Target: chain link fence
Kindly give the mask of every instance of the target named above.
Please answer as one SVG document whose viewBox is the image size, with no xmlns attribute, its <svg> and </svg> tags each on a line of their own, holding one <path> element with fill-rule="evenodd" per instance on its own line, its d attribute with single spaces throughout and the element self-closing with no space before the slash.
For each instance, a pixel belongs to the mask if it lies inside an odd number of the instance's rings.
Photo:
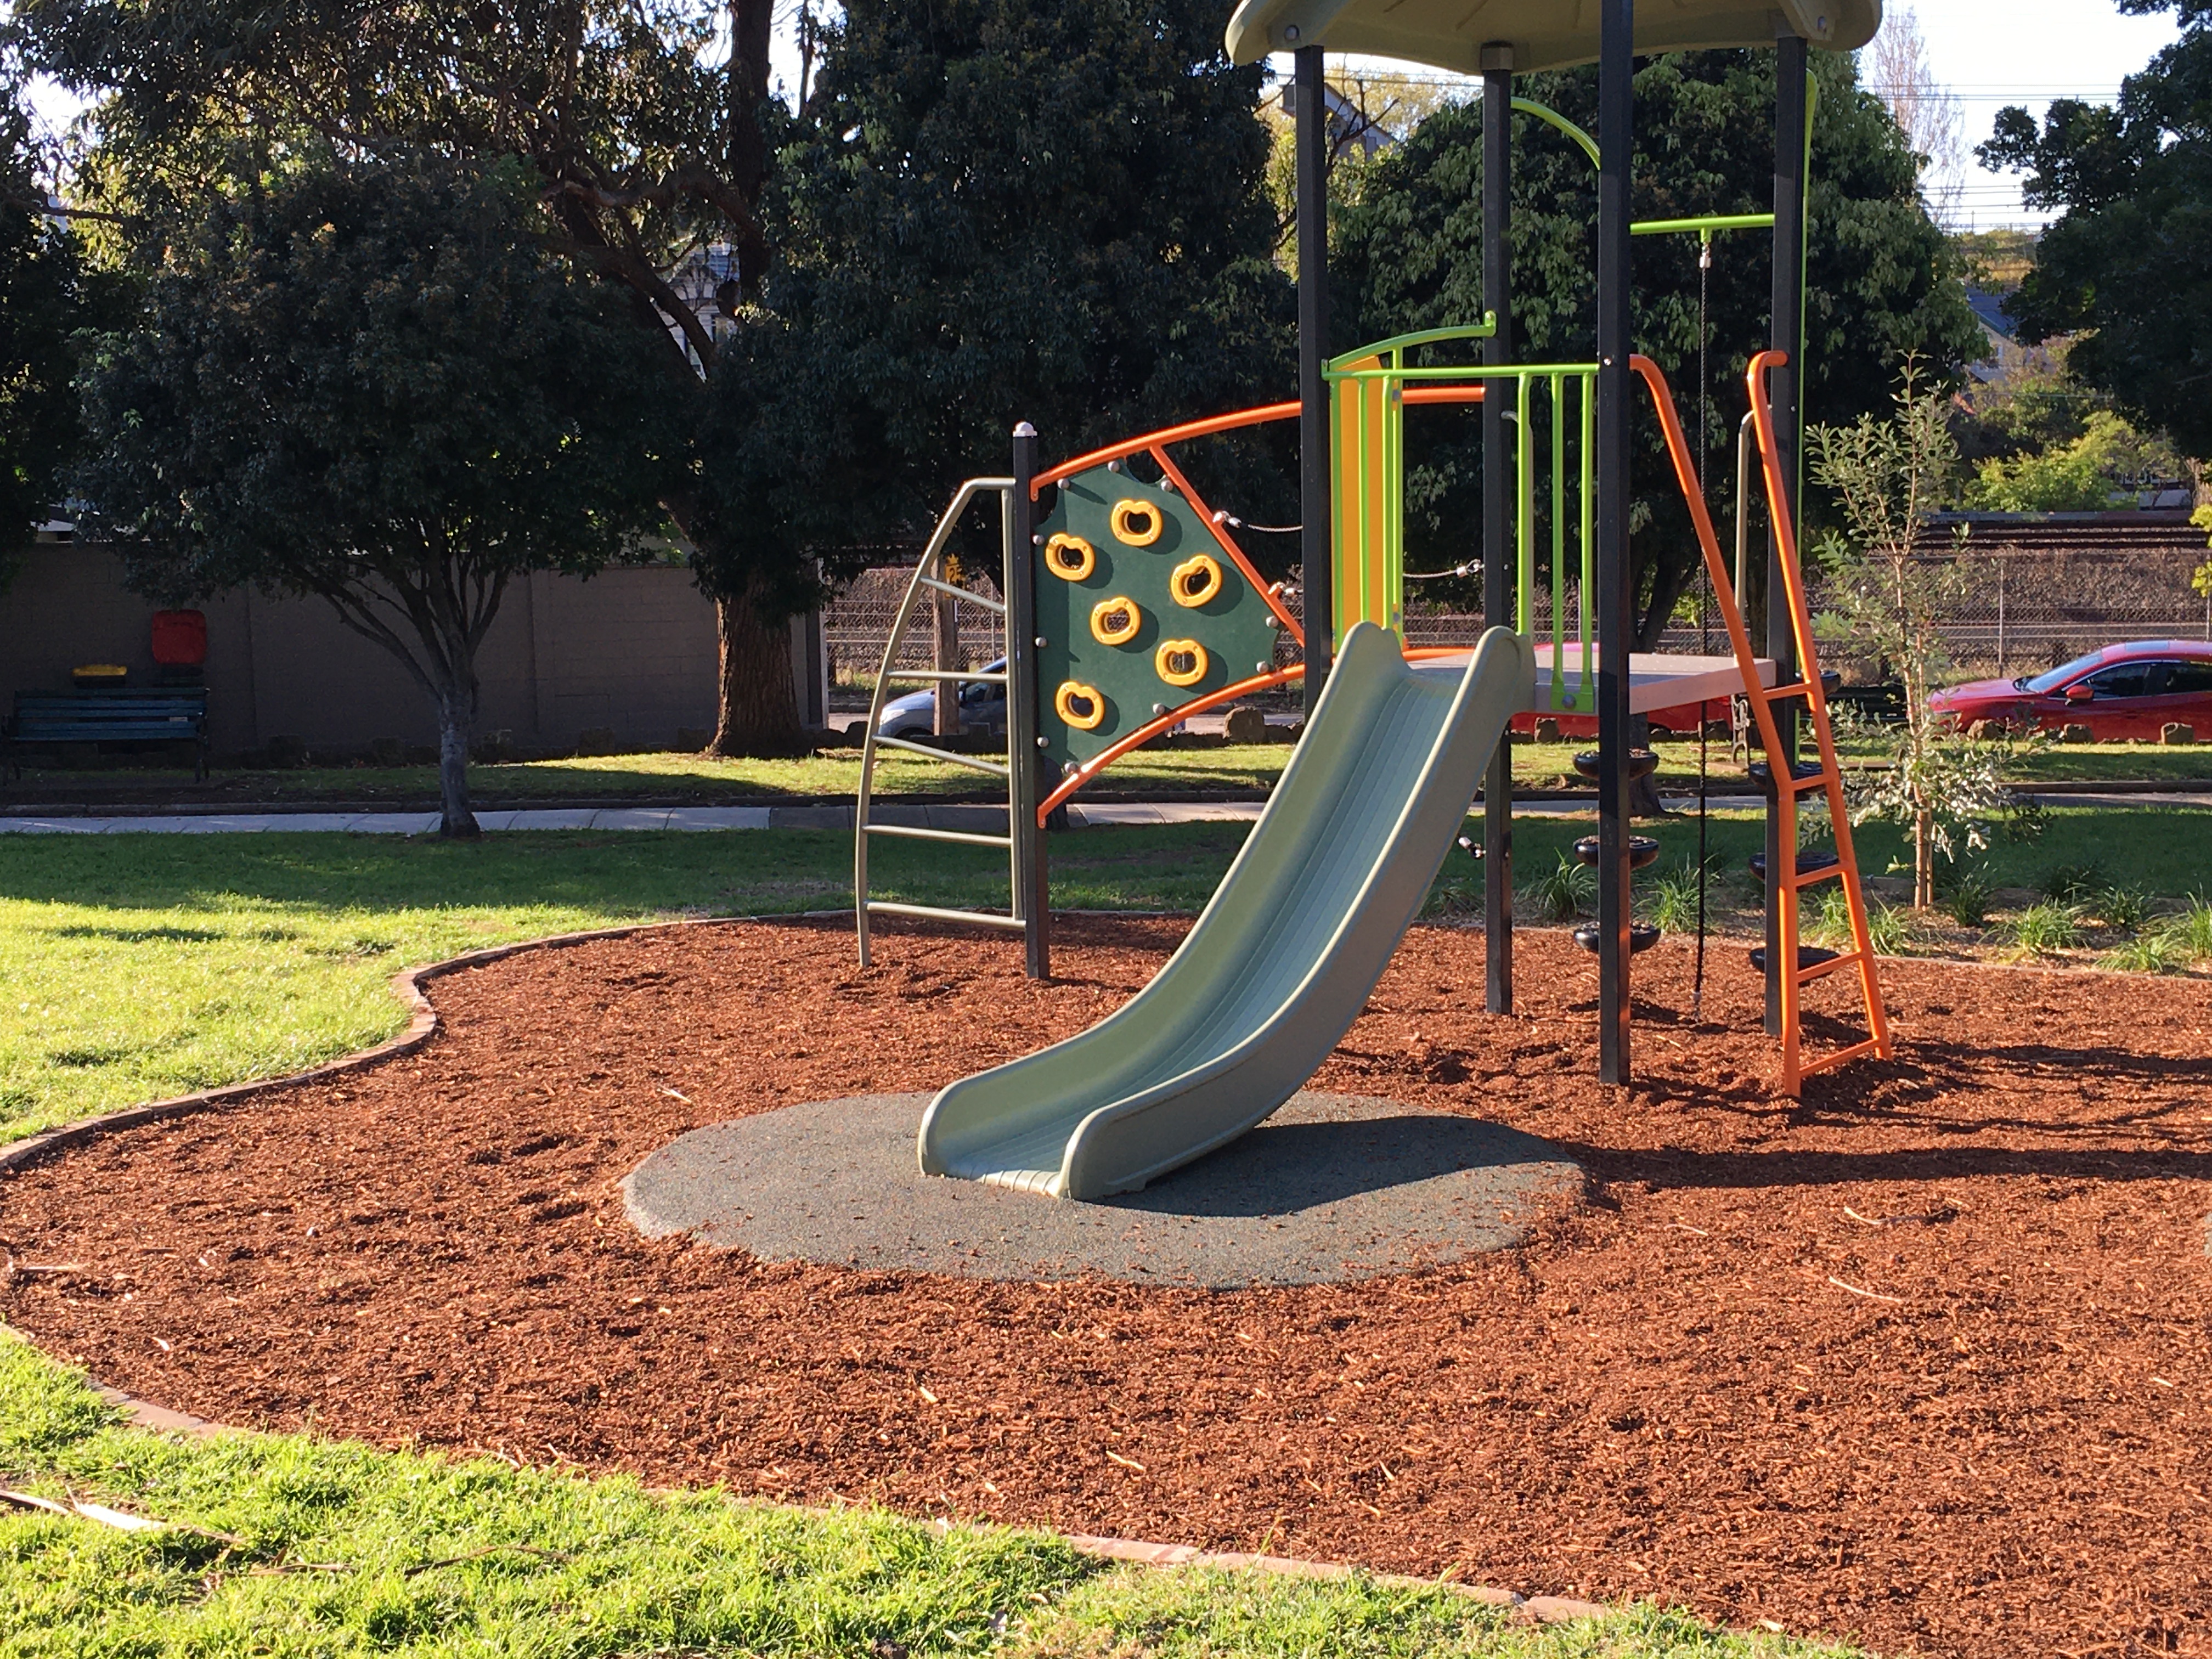
<svg viewBox="0 0 2212 1659">
<path fill-rule="evenodd" d="M 1991 515 L 1961 515 L 1933 526 L 1924 556 L 1962 566 L 1961 599 L 1945 622 L 1947 641 L 1961 676 L 2011 676 L 2039 672 L 2100 647 L 2124 641 L 2168 638 L 2212 641 L 2212 598 L 2196 591 L 2191 578 L 2212 557 L 2203 532 L 2175 514 L 2087 521 L 2007 520 Z M 836 598 L 824 616 L 834 686 L 864 707 L 912 569 L 883 567 L 866 572 Z M 1421 606 L 1416 601 L 1405 617 L 1407 643 L 1419 647 L 1472 645 L 1485 627 L 1481 613 Z M 999 616 L 980 605 L 960 605 L 959 644 L 965 665 L 979 666 L 1004 653 Z M 1657 644 L 1661 653 L 1726 654 L 1727 633 L 1715 617 L 1702 629 L 1692 621 L 1667 628 Z M 931 667 L 933 634 L 927 617 L 919 617 L 905 640 L 898 666 Z M 1830 648 L 1823 660 L 1857 685 L 1881 679 L 1881 665 Z M 1549 633 L 1554 599 L 1547 585 L 1536 594 L 1535 623 L 1540 637 Z M 1000 597 L 989 574 L 971 570 L 962 584 L 993 600 Z M 1276 661 L 1282 666 L 1297 661 L 1297 647 L 1285 632 L 1277 635 Z M 1816 580 L 1809 594 L 1816 615 L 1824 606 L 1823 584 Z M 1577 614 L 1576 592 L 1569 588 L 1564 607 L 1571 625 Z M 1288 610 L 1302 615 L 1295 586 L 1285 595 Z"/>
</svg>

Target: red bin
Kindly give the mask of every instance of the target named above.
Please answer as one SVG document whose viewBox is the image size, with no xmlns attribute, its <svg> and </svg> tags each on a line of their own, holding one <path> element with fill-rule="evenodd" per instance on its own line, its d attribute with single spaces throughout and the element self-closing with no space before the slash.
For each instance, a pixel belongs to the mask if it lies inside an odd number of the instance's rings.
<svg viewBox="0 0 2212 1659">
<path fill-rule="evenodd" d="M 204 665 L 207 655 L 207 621 L 204 612 L 195 610 L 156 611 L 151 620 L 151 652 L 155 664 L 165 666 L 198 666 Z"/>
</svg>

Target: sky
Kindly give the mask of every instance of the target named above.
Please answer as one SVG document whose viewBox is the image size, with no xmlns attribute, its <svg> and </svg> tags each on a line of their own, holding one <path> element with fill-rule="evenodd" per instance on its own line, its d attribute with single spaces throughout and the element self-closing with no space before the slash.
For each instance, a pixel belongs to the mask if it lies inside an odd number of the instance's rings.
<svg viewBox="0 0 2212 1659">
<path fill-rule="evenodd" d="M 2049 216 L 2028 211 L 2021 202 L 2018 178 L 1984 171 L 1973 158 L 1972 149 L 1990 137 L 1998 110 L 2017 103 L 2040 117 L 2054 96 L 2109 102 L 2124 77 L 2143 68 L 2158 51 L 2178 38 L 2179 31 L 2171 15 L 2123 15 L 2112 0 L 1911 0 L 1909 5 L 1887 0 L 1885 28 L 1909 9 L 1917 18 L 1932 75 L 1958 100 L 1962 118 L 1964 158 L 1953 215 L 1961 229 L 1988 229 L 2008 226 L 2039 227 Z M 1279 76 L 1288 76 L 1291 59 L 1281 54 L 1271 60 Z M 1416 70 L 1419 79 L 1438 79 L 1436 71 Z"/>
<path fill-rule="evenodd" d="M 1959 211 L 1966 228 L 2039 224 L 2043 216 L 2027 213 L 2021 205 L 2016 179 L 1984 171 L 1971 161 L 1972 148 L 1990 137 L 1996 112 L 2008 103 L 2027 106 L 2039 116 L 2054 95 L 2106 102 L 2117 94 L 2122 78 L 2143 68 L 2155 53 L 2179 35 L 2172 15 L 2120 15 L 2112 0 L 1919 0 L 1914 8 L 1934 74 L 1961 103 L 1969 158 Z"/>
<path fill-rule="evenodd" d="M 2114 95 L 2123 77 L 2141 69 L 2179 33 L 2171 15 L 2122 16 L 2112 0 L 1917 0 L 1914 8 L 1935 76 L 1960 100 L 1968 157 L 1958 196 L 1957 216 L 1964 228 L 2039 225 L 2044 217 L 2022 208 L 2015 179 L 1984 171 L 1972 159 L 1972 148 L 1989 137 L 1996 112 L 2008 104 L 2024 104 L 2038 115 L 2055 95 L 2106 101 Z M 788 27 L 795 5 L 781 6 L 775 69 L 787 84 L 796 81 L 797 58 Z M 36 99 L 45 117 L 58 127 L 75 113 L 74 101 L 51 88 Z"/>
</svg>

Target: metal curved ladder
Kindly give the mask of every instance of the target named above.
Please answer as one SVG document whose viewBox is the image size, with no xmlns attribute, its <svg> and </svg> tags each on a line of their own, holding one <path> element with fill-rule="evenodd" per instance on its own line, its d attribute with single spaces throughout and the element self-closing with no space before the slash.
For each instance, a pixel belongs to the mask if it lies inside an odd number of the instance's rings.
<svg viewBox="0 0 2212 1659">
<path fill-rule="evenodd" d="M 995 614 L 1003 639 L 1013 583 L 1016 479 L 989 476 L 964 482 L 941 518 L 915 570 L 895 617 L 872 697 L 863 745 L 854 821 L 855 915 L 860 965 L 870 963 L 870 916 L 894 915 L 953 921 L 1014 931 L 1025 930 L 1025 900 L 1017 838 L 1020 834 L 1012 766 L 879 733 L 883 709 L 894 682 L 986 683 L 1008 686 L 1009 742 L 1013 737 L 1012 674 L 951 669 L 899 669 L 896 665 L 908 629 L 923 599 L 943 592 Z M 1007 783 L 1008 834 L 1001 836 L 877 822 L 871 816 L 873 773 L 878 750 L 885 747 L 913 752 L 994 775 Z M 999 848 L 1009 854 L 1009 914 L 875 900 L 869 897 L 869 845 L 873 836 Z M 986 493 L 999 495 L 1005 535 L 1000 600 L 995 601 L 945 580 L 944 563 L 953 532 L 971 504 Z"/>
</svg>

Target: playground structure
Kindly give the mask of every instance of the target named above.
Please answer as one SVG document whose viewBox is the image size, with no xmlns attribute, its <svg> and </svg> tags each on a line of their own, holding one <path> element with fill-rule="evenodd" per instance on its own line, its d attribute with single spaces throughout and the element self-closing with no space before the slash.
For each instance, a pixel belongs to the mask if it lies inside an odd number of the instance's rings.
<svg viewBox="0 0 2212 1659">
<path fill-rule="evenodd" d="M 1511 781 L 1503 732 L 1516 713 L 1596 717 L 1599 832 L 1577 850 L 1600 873 L 1597 924 L 1577 935 L 1600 957 L 1601 1079 L 1630 1080 L 1630 959 L 1652 936 L 1631 930 L 1631 870 L 1650 854 L 1628 831 L 1631 715 L 1738 694 L 1747 699 L 1765 761 L 1751 770 L 1768 798 L 1766 944 L 1753 954 L 1789 1094 L 1808 1075 L 1891 1048 L 1796 547 L 1805 191 L 1813 126 L 1808 48 L 1854 49 L 1880 25 L 1877 0 L 1783 8 L 1677 0 L 1641 19 L 1632 1 L 1512 0 L 1480 9 L 1480 40 L 1436 0 L 1245 0 L 1227 30 L 1233 58 L 1294 52 L 1299 216 L 1300 398 L 1154 432 L 1041 471 L 1035 431 L 1017 428 L 1011 473 L 963 485 L 924 552 L 894 627 L 878 682 L 992 678 L 963 670 L 897 671 L 898 647 L 923 599 L 945 590 L 944 552 L 961 517 L 981 495 L 999 496 L 1004 533 L 1003 606 L 1006 647 L 1009 758 L 949 756 L 1007 783 L 1010 833 L 1001 836 L 880 823 L 869 812 L 877 748 L 929 748 L 866 732 L 856 827 L 856 922 L 865 964 L 872 914 L 927 915 L 1021 931 L 1033 976 L 1050 969 L 1043 828 L 1057 807 L 1117 759 L 1200 711 L 1302 680 L 1307 733 L 1221 889 L 1152 988 L 1092 1032 L 944 1091 L 924 1121 L 922 1168 L 1076 1198 L 1129 1189 L 1241 1133 L 1293 1093 L 1357 1016 L 1434 876 L 1479 786 L 1483 801 L 1487 1009 L 1512 1009 Z M 1325 349 L 1323 50 L 1374 52 L 1484 76 L 1485 318 L 1331 356 Z M 1719 234 L 1770 227 L 1774 235 L 1773 344 L 1751 360 L 1746 394 L 1770 526 L 1764 651 L 1741 611 L 1743 525 L 1730 570 L 1666 377 L 1627 342 L 1629 239 L 1636 234 Z M 1773 45 L 1778 55 L 1774 213 L 1631 223 L 1626 204 L 1633 56 L 1664 49 Z M 1533 114 L 1583 148 L 1599 173 L 1596 361 L 1514 363 L 1506 233 L 1511 112 Z M 1484 429 L 1482 562 L 1489 633 L 1477 649 L 1403 649 L 1403 433 L 1408 407 L 1476 408 Z M 1658 419 L 1730 645 L 1727 658 L 1629 655 L 1606 646 L 1629 637 L 1628 428 L 1636 381 Z M 1176 444 L 1293 417 L 1300 422 L 1304 627 L 1175 460 Z M 1012 900 L 1006 915 L 896 904 L 868 896 L 867 844 L 879 834 L 988 845 L 1008 853 Z M 1805 1054 L 1801 1001 L 1805 985 L 1847 969 L 1859 982 L 1866 1036 L 1818 1056 Z M 1599 61 L 1601 130 L 1596 137 L 1510 92 L 1513 73 Z M 1802 894 L 1832 878 L 1846 895 L 1853 942 L 1838 953 L 1800 944 Z M 1798 850 L 1799 804 L 1818 793 L 1827 805 L 1833 850 Z M 1549 529 L 1550 637 L 1535 638 L 1540 532 Z M 1304 660 L 1276 665 L 1275 632 L 1288 633 Z M 1801 707 L 1814 757 L 1799 761 Z"/>
</svg>

